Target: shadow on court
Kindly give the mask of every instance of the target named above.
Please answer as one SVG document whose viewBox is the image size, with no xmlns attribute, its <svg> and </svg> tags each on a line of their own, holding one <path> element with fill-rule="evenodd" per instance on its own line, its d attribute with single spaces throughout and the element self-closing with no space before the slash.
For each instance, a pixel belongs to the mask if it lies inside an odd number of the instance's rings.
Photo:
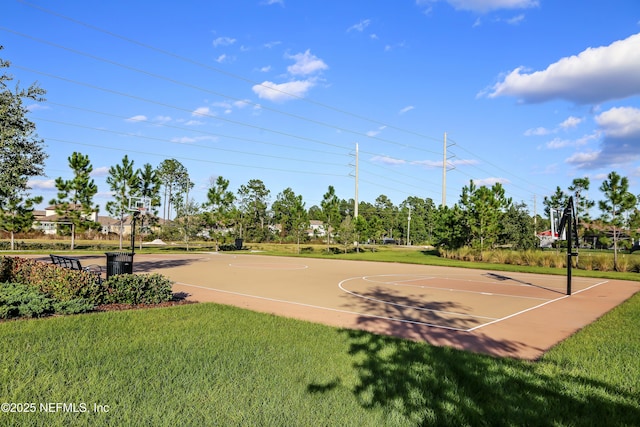
<svg viewBox="0 0 640 427">
<path fill-rule="evenodd" d="M 381 316 L 402 321 L 401 328 L 412 328 L 412 323 L 422 323 L 431 325 L 466 330 L 482 323 L 466 314 L 472 309 L 457 302 L 451 301 L 439 302 L 426 300 L 424 295 L 416 295 L 403 293 L 386 287 L 375 287 L 365 292 L 359 292 L 357 297 L 351 294 L 342 295 L 349 301 L 346 305 L 349 309 L 358 312 L 370 313 L 376 316 Z M 357 320 L 362 325 L 377 321 L 375 317 L 363 316 Z"/>
<path fill-rule="evenodd" d="M 553 289 L 539 285 L 528 282 L 523 281 L 512 277 L 499 274 L 491 272 L 483 274 L 485 276 L 496 280 L 503 281 L 512 281 L 541 289 L 560 294 L 564 294 L 565 293 L 557 290 L 558 289 Z"/>
<path fill-rule="evenodd" d="M 578 375 L 566 374 L 548 374 L 557 370 L 544 368 L 546 363 L 526 364 L 512 359 L 483 356 L 446 347 L 438 347 L 355 330 L 341 330 L 348 341 L 348 351 L 358 378 L 355 386 L 348 386 L 362 407 L 369 409 L 381 408 L 394 423 L 410 425 L 520 425 L 525 421 L 531 425 L 593 425 L 591 414 L 615 413 L 622 425 L 635 425 L 640 416 L 640 411 L 623 402 L 633 401 L 634 397 L 628 390 L 616 389 L 609 384 Z M 352 381 L 335 378 L 325 383 L 312 383 L 307 386 L 308 393 L 330 393 Z M 571 390 L 580 387 L 587 390 L 577 396 L 562 393 L 568 384 Z M 613 394 L 620 396 L 619 401 L 613 401 L 608 397 Z"/>
<path fill-rule="evenodd" d="M 167 259 L 147 260 L 137 261 L 134 257 L 133 269 L 135 273 L 147 273 L 154 272 L 158 270 L 168 269 L 180 267 L 190 265 L 200 260 L 196 259 L 191 259 L 187 258 L 181 259 Z"/>
</svg>

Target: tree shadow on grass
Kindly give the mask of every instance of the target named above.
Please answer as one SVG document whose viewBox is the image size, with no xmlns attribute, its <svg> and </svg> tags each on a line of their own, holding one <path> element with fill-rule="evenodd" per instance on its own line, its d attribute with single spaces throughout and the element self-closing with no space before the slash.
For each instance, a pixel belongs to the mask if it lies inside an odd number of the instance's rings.
<svg viewBox="0 0 640 427">
<path fill-rule="evenodd" d="M 378 335 L 360 330 L 340 330 L 347 340 L 348 349 L 357 377 L 356 385 L 351 387 L 351 391 L 359 404 L 365 409 L 382 410 L 390 423 L 406 425 L 438 425 L 449 426 L 472 425 L 637 425 L 640 415 L 636 396 L 630 391 L 593 379 L 544 361 L 536 363 L 459 350 L 452 347 L 488 349 L 509 353 L 517 350 L 523 343 L 493 340 L 482 335 L 451 333 L 417 324 L 401 322 L 387 322 L 377 326 Z M 414 307 L 426 306 L 423 295 L 402 295 L 393 290 L 378 287 L 360 294 L 365 297 L 351 303 L 354 309 L 378 309 L 379 300 L 394 302 L 390 310 L 397 316 L 413 314 Z M 442 302 L 428 305 L 439 310 L 429 314 L 432 320 L 451 320 L 443 313 L 466 309 L 458 303 Z M 338 377 L 326 384 L 312 383 L 306 388 L 309 393 L 332 393 L 336 387 L 345 387 L 346 382 Z M 416 338 L 429 336 L 431 343 L 434 336 L 442 339 L 441 346 L 431 346 L 416 341 L 397 338 L 389 335 L 406 336 Z M 472 325 L 474 321 L 462 318 L 453 321 L 453 325 L 462 328 Z M 364 329 L 377 319 L 362 315 L 360 322 Z M 470 347 L 469 339 L 475 340 Z"/>
<path fill-rule="evenodd" d="M 368 409 L 381 408 L 391 418 L 401 418 L 411 425 L 600 425 L 635 425 L 640 416 L 638 406 L 633 404 L 637 397 L 614 386 L 575 374 L 563 372 L 553 375 L 545 372 L 540 364 L 509 359 L 500 359 L 445 347 L 435 347 L 390 337 L 371 334 L 361 331 L 343 331 L 349 341 L 349 353 L 353 358 L 359 381 L 352 391 L 361 406 Z"/>
</svg>

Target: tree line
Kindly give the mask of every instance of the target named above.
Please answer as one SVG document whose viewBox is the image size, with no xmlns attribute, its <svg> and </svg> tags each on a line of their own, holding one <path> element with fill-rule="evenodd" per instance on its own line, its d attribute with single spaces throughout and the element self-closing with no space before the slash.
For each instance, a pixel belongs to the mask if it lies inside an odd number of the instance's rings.
<svg viewBox="0 0 640 427">
<path fill-rule="evenodd" d="M 354 201 L 337 198 L 334 186 L 328 186 L 319 205 L 307 207 L 302 197 L 287 187 L 272 197 L 272 193 L 260 179 L 251 179 L 233 192 L 229 190 L 230 181 L 221 176 L 211 177 L 205 201 L 195 201 L 190 193 L 194 186 L 184 165 L 175 159 L 166 159 L 155 167 L 147 163 L 136 169 L 134 160 L 125 155 L 119 164 L 111 166 L 106 181 L 113 196 L 104 209 L 119 221 L 121 245 L 124 225 L 132 214 L 129 204 L 132 198 L 146 198 L 152 210 L 138 221 L 142 229 L 153 227 L 169 239 L 183 239 L 187 243 L 197 238 L 213 239 L 218 244 L 234 237 L 256 242 L 270 241 L 299 243 L 313 239 L 343 245 L 345 250 L 356 242 L 389 242 L 441 246 L 449 248 L 471 247 L 480 250 L 499 247 L 531 249 L 539 245 L 535 232 L 549 228 L 549 211 L 565 208 L 569 196 L 575 199 L 578 213 L 580 232 L 585 243 L 594 238 L 594 245 L 608 246 L 610 242 L 616 251 L 622 236 L 636 238 L 640 224 L 639 197 L 629 193 L 629 180 L 612 171 L 601 185 L 602 200 L 597 204 L 602 216 L 591 220 L 590 214 L 596 203 L 586 197 L 589 186 L 589 178 L 576 178 L 566 192 L 558 187 L 555 193 L 544 198 L 544 216 L 530 214 L 525 202 L 512 202 L 499 182 L 491 186 L 478 186 L 472 181 L 462 188 L 459 200 L 452 206 L 436 206 L 433 199 L 410 196 L 396 206 L 384 193 L 373 202 L 359 201 L 357 213 Z M 27 101 L 42 101 L 45 91 L 35 83 L 27 88 L 8 87 L 12 77 L 3 71 L 11 64 L 0 60 L 0 175 L 0 229 L 12 234 L 31 227 L 34 219 L 32 208 L 44 199 L 40 196 L 31 196 L 28 184 L 29 178 L 42 175 L 47 154 L 44 149 L 44 141 L 37 136 L 35 124 L 28 119 Z M 50 202 L 62 220 L 59 228 L 70 233 L 73 247 L 76 232 L 97 229 L 98 225 L 89 218 L 97 209 L 93 199 L 99 190 L 91 176 L 93 169 L 88 155 L 73 151 L 68 160 L 73 177 L 66 180 L 60 177 L 55 180 L 57 195 Z M 323 226 L 310 228 L 312 221 Z M 309 229 L 315 230 L 315 235 L 309 235 Z"/>
</svg>

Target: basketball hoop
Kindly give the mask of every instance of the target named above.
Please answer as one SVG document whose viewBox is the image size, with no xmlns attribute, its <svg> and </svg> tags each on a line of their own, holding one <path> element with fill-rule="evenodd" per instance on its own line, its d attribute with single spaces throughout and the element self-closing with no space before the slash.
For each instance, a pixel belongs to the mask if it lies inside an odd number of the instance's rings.
<svg viewBox="0 0 640 427">
<path fill-rule="evenodd" d="M 130 212 L 137 213 L 142 216 L 147 215 L 150 210 L 151 206 L 151 199 L 147 197 L 129 197 L 129 205 L 128 209 Z"/>
</svg>

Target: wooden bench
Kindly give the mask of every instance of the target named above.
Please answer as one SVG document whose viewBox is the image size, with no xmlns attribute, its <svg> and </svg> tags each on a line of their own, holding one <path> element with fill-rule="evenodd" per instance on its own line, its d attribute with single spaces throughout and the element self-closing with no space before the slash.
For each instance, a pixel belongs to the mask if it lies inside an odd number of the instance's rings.
<svg viewBox="0 0 640 427">
<path fill-rule="evenodd" d="M 87 266 L 82 266 L 81 262 L 79 258 L 50 254 L 51 261 L 55 265 L 73 270 L 86 271 L 94 274 L 97 278 L 100 283 L 102 280 L 102 267 L 98 265 L 94 264 Z"/>
</svg>

